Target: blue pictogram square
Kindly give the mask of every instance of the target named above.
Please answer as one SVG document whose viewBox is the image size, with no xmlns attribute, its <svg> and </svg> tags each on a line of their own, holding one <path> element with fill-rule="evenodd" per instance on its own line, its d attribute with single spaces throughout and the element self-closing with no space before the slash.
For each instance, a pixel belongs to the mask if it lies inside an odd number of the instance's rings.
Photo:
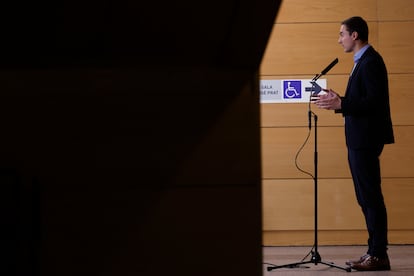
<svg viewBox="0 0 414 276">
<path fill-rule="evenodd" d="M 302 91 L 301 86 L 301 81 L 299 80 L 287 80 L 283 82 L 283 92 L 284 90 L 283 97 L 285 99 L 297 99 L 302 97 L 301 92 Z"/>
</svg>

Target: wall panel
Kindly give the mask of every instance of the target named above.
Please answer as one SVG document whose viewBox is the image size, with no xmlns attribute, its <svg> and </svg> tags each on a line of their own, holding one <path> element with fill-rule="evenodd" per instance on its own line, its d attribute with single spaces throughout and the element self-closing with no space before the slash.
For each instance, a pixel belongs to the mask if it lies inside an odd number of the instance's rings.
<svg viewBox="0 0 414 276">
<path fill-rule="evenodd" d="M 263 104 L 261 107 L 262 123 L 262 127 L 281 127 L 304 126 L 308 126 L 308 117 L 309 105 L 305 103 L 279 104 L 273 103 L 275 104 Z M 343 125 L 343 117 L 340 115 L 330 111 L 324 110 L 318 108 L 313 104 L 311 104 L 311 111 L 318 115 L 318 124 L 321 126 L 338 126 Z"/>
<path fill-rule="evenodd" d="M 379 49 L 383 57 L 386 62 L 389 73 L 397 73 L 401 74 L 414 73 L 414 54 L 413 56 L 414 48 L 414 21 L 403 21 L 401 22 L 383 22 L 379 23 L 379 36 L 380 38 Z"/>
<path fill-rule="evenodd" d="M 308 134 L 308 128 L 262 128 L 262 158 L 263 162 L 262 169 L 263 179 L 303 178 L 307 176 L 296 169 L 295 162 L 295 157 L 300 148 L 303 144 Z M 343 127 L 318 127 L 318 173 L 320 178 L 339 178 L 350 177 L 347 158 Z M 414 148 L 411 143 L 414 139 L 414 126 L 406 127 L 394 127 L 396 144 L 386 145 L 381 156 L 382 168 L 382 173 L 383 177 L 413 177 L 413 172 L 411 164 L 414 162 Z M 314 135 L 312 131 L 308 142 L 298 157 L 298 163 L 303 170 L 313 172 Z"/>
<path fill-rule="evenodd" d="M 309 177 L 298 170 L 295 165 L 295 157 L 300 148 L 304 143 L 308 133 L 308 128 L 262 128 L 262 172 L 264 179 L 303 178 Z M 328 177 L 332 178 L 341 177 L 349 177 L 349 170 L 347 166 L 347 160 L 343 129 L 338 127 L 334 128 L 318 128 L 318 148 L 319 158 L 318 167 L 319 177 Z M 303 149 L 298 158 L 298 164 L 304 170 L 313 173 L 314 163 L 313 159 L 314 147 L 314 136 L 312 131 L 307 144 Z"/>
<path fill-rule="evenodd" d="M 411 1 L 407 0 L 395 0 L 391 1 L 387 0 L 377 0 L 378 4 L 378 17 L 379 21 L 414 21 L 414 6 Z"/>
<path fill-rule="evenodd" d="M 390 101 L 393 124 L 401 126 L 401 125 L 414 126 L 414 95 L 413 91 L 414 83 L 414 74 L 390 74 L 389 79 Z"/>
<path fill-rule="evenodd" d="M 324 69 L 334 58 L 338 57 L 339 62 L 329 73 L 330 75 L 335 74 L 349 74 L 353 65 L 353 61 L 352 54 L 344 53 L 342 46 L 338 44 L 340 22 L 332 23 L 318 23 L 296 24 L 276 24 L 272 32 L 261 66 L 261 75 L 315 75 Z M 370 27 L 370 40 L 373 45 L 378 45 L 377 32 L 377 22 L 369 23 Z"/>
<path fill-rule="evenodd" d="M 261 127 L 305 126 L 308 126 L 308 117 L 309 103 L 294 103 L 290 104 L 261 104 Z M 318 115 L 318 124 L 322 126 L 339 126 L 343 125 L 343 120 L 342 116 L 331 111 L 319 109 L 311 103 L 310 109 Z M 332 88 L 341 95 L 343 95 L 348 81 L 348 75 L 328 75 L 328 76 L 321 77 L 327 79 L 327 88 Z M 313 76 L 307 75 L 303 76 L 299 75 L 295 76 L 290 75 L 286 76 L 274 75 L 276 76 L 262 76 L 262 79 L 312 79 Z"/>
<path fill-rule="evenodd" d="M 355 0 L 342 1 L 322 0 L 313 0 L 311 3 L 303 0 L 286 0 L 282 2 L 277 19 L 277 23 L 296 23 L 319 22 L 340 22 L 342 18 L 344 18 L 358 14 L 367 18 L 367 20 L 376 20 L 376 10 L 371 7 L 376 4 L 377 0 L 367 0 L 363 1 Z"/>
<path fill-rule="evenodd" d="M 314 180 L 264 180 L 263 185 L 263 230 L 269 232 L 268 236 L 271 240 L 278 239 L 278 236 L 288 236 L 287 232 L 291 232 L 294 237 L 296 232 L 304 234 L 305 240 L 311 241 L 312 236 L 308 234 L 314 230 Z M 366 234 L 364 218 L 355 197 L 352 179 L 320 179 L 318 183 L 318 228 L 321 232 L 320 239 L 321 244 L 342 244 L 341 236 L 328 232 L 339 233 L 357 233 L 354 237 L 349 236 L 353 243 L 364 243 Z M 390 242 L 399 242 L 399 237 L 404 236 L 414 228 L 414 222 L 411 218 L 414 207 L 414 203 L 411 196 L 414 192 L 413 180 L 408 178 L 397 179 L 385 178 L 382 185 L 388 213 L 389 220 Z"/>
<path fill-rule="evenodd" d="M 394 125 L 407 125 L 409 126 L 414 125 L 414 94 L 412 90 L 414 86 L 414 74 L 389 74 L 389 81 L 390 97 L 392 117 Z M 308 103 L 296 103 L 292 104 L 261 104 L 261 127 L 267 127 L 307 126 L 308 122 L 307 113 L 309 109 Z M 343 126 L 343 121 L 342 116 L 331 111 L 319 109 L 313 104 L 310 109 L 318 115 L 318 124 L 321 126 Z M 329 75 L 321 77 L 327 79 L 327 87 L 331 88 L 341 95 L 344 95 L 345 90 L 348 79 L 348 75 Z M 309 79 L 313 77 L 307 75 L 303 76 L 299 75 L 295 76 L 293 75 L 285 76 L 275 75 L 273 76 L 262 76 L 262 79 Z"/>
<path fill-rule="evenodd" d="M 311 4 L 305 0 L 285 0 L 282 4 L 261 64 L 261 79 L 311 79 L 338 56 L 339 62 L 325 77 L 328 86 L 340 94 L 344 94 L 353 62 L 352 53 L 345 53 L 338 43 L 338 34 L 341 21 L 351 16 L 359 15 L 367 19 L 370 30 L 370 42 L 382 55 L 386 63 L 389 75 L 390 100 L 396 143 L 385 147 L 381 157 L 384 194 L 389 215 L 389 239 L 391 243 L 401 244 L 414 243 L 414 221 L 410 218 L 414 210 L 414 172 L 411 165 L 414 160 L 414 94 L 412 90 L 414 84 L 414 7 L 409 0 L 372 0 L 362 1 L 314 0 Z M 313 241 L 313 181 L 310 176 L 299 171 L 295 165 L 295 156 L 308 135 L 308 103 L 291 104 L 261 104 L 263 200 L 263 245 L 311 245 Z M 342 116 L 310 105 L 312 111 L 318 115 L 318 144 L 319 202 L 320 210 L 319 214 L 320 242 L 324 244 L 366 244 L 367 235 L 362 216 L 353 193 L 353 186 L 348 167 Z M 308 140 L 297 160 L 301 168 L 313 175 L 314 134 L 313 128 Z"/>
<path fill-rule="evenodd" d="M 312 230 L 314 227 L 314 183 L 312 179 L 291 181 L 287 180 L 267 180 L 263 182 L 263 195 L 266 203 L 274 203 L 269 206 L 265 205 L 264 220 L 264 230 Z M 340 229 L 353 230 L 363 229 L 364 221 L 360 209 L 356 203 L 351 179 L 330 180 L 322 179 L 318 181 L 318 194 L 319 198 L 318 205 L 319 209 L 318 216 L 318 225 L 321 230 L 336 230 Z"/>
</svg>

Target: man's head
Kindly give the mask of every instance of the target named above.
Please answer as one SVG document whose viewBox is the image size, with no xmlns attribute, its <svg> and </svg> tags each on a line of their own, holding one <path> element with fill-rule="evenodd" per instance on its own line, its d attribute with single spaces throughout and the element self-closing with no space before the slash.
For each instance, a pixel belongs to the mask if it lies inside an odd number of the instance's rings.
<svg viewBox="0 0 414 276">
<path fill-rule="evenodd" d="M 369 32 L 367 23 L 363 18 L 359 17 L 352 17 L 343 21 L 341 24 L 338 43 L 344 47 L 344 52 L 355 52 L 368 42 L 368 36 Z"/>
</svg>

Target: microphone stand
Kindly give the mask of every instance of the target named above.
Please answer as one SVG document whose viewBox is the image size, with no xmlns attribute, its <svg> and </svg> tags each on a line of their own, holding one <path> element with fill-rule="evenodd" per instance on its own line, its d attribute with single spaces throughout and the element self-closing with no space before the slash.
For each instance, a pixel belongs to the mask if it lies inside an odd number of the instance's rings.
<svg viewBox="0 0 414 276">
<path fill-rule="evenodd" d="M 314 265 L 322 264 L 343 270 L 347 272 L 351 272 L 351 267 L 342 267 L 335 264 L 331 262 L 324 262 L 321 257 L 318 251 L 318 161 L 317 138 L 317 124 L 318 116 L 311 109 L 310 103 L 312 102 L 310 98 L 309 105 L 308 115 L 309 121 L 309 130 L 311 130 L 312 124 L 312 117 L 314 124 L 314 174 L 313 178 L 314 182 L 314 244 L 313 248 L 310 253 L 311 255 L 311 259 L 307 261 L 303 261 L 299 262 L 281 265 L 272 265 L 267 267 L 267 271 L 282 268 L 293 268 L 298 267 L 301 265 L 313 263 Z M 326 68 L 322 73 L 318 74 L 313 78 L 311 82 L 312 86 L 312 90 L 309 97 L 312 97 L 313 91 L 317 91 L 318 94 L 321 90 L 320 86 L 316 82 L 319 78 L 327 72 Z"/>
</svg>

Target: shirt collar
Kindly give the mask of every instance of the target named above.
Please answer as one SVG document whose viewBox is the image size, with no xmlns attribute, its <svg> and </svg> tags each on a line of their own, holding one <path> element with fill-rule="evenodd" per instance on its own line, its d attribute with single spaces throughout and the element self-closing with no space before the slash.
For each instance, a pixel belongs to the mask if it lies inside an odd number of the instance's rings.
<svg viewBox="0 0 414 276">
<path fill-rule="evenodd" d="M 354 63 L 357 63 L 362 56 L 365 52 L 370 46 L 370 44 L 368 44 L 366 45 L 359 50 L 359 51 L 354 54 Z"/>
</svg>

